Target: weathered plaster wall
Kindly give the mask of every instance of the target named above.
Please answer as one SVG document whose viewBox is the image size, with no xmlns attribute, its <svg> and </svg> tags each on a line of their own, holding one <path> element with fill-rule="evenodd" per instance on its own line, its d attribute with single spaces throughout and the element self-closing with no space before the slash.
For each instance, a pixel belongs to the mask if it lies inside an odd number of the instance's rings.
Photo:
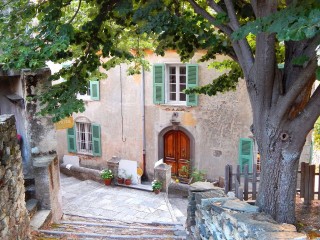
<svg viewBox="0 0 320 240">
<path fill-rule="evenodd" d="M 0 239 L 29 239 L 29 217 L 26 209 L 25 202 L 24 185 L 22 169 L 22 160 L 16 136 L 17 134 L 15 126 L 15 119 L 13 115 L 0 115 Z"/>
<path fill-rule="evenodd" d="M 180 126 L 190 132 L 194 139 L 194 150 L 191 154 L 191 163 L 194 168 L 205 170 L 208 174 L 208 178 L 213 179 L 224 174 L 224 164 L 237 164 L 238 142 L 240 137 L 247 137 L 251 136 L 250 130 L 251 120 L 251 111 L 244 81 L 240 81 L 236 91 L 222 94 L 212 97 L 201 95 L 199 97 L 199 103 L 197 107 L 183 107 L 159 105 L 154 105 L 152 101 L 152 72 L 146 72 L 146 109 L 147 131 L 147 164 L 148 172 L 151 174 L 153 170 L 153 165 L 156 160 L 163 158 L 163 150 L 158 151 L 159 134 L 164 128 L 172 126 L 170 121 L 174 112 L 178 113 L 177 121 L 180 121 Z M 204 85 L 209 83 L 221 73 L 211 69 L 207 69 L 208 62 L 199 64 L 199 85 Z M 164 58 L 159 58 L 154 55 L 149 59 L 153 63 L 179 62 L 176 52 L 169 52 Z M 191 61 L 191 63 L 196 63 L 203 53 L 199 51 Z M 216 60 L 222 60 L 225 58 L 221 57 Z"/>
<path fill-rule="evenodd" d="M 149 177 L 153 175 L 154 163 L 163 157 L 162 146 L 159 146 L 159 135 L 164 129 L 172 127 L 171 121 L 173 113 L 177 112 L 180 123 L 180 127 L 189 132 L 193 139 L 193 149 L 191 154 L 192 166 L 197 168 L 206 170 L 210 179 L 216 178 L 224 173 L 224 164 L 237 164 L 238 141 L 240 137 L 246 137 L 251 136 L 249 128 L 251 124 L 251 112 L 244 81 L 240 81 L 237 91 L 222 94 L 212 97 L 201 95 L 199 99 L 199 105 L 195 107 L 160 105 L 153 105 L 153 82 L 152 69 L 145 72 L 145 96 L 146 154 L 147 170 Z M 143 150 L 142 127 L 142 75 L 126 76 L 126 66 L 122 65 L 108 71 L 108 79 L 100 81 L 100 101 L 86 101 L 87 110 L 83 113 L 74 115 L 74 118 L 85 116 L 92 122 L 101 124 L 102 157 L 92 157 L 79 154 L 82 166 L 95 166 L 99 168 L 106 166 L 106 161 L 113 156 L 139 161 L 142 167 Z M 204 85 L 210 82 L 221 73 L 212 69 L 208 70 L 206 62 L 199 64 L 199 85 Z M 155 63 L 180 63 L 178 53 L 169 50 L 164 57 L 159 57 L 154 54 L 148 56 L 151 65 Z M 58 151 L 60 159 L 67 153 L 66 130 L 60 130 L 57 135 L 58 141 Z M 189 63 L 196 63 L 204 52 L 198 52 Z M 121 90 L 122 92 L 122 105 L 121 102 Z M 223 60 L 222 56 L 217 60 Z"/>
</svg>

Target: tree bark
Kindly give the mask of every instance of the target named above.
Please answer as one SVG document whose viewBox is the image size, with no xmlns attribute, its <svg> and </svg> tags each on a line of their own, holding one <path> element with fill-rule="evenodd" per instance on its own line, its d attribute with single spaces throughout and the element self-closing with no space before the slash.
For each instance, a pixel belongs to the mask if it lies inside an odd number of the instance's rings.
<svg viewBox="0 0 320 240">
<path fill-rule="evenodd" d="M 264 139 L 265 144 L 260 146 L 261 154 L 261 171 L 259 192 L 256 204 L 262 211 L 271 215 L 277 222 L 295 224 L 295 202 L 297 178 L 297 174 L 300 156 L 303 145 L 292 149 L 290 146 L 290 139 L 293 137 L 280 132 L 274 138 Z M 283 138 L 288 138 L 287 140 L 283 140 Z"/>
</svg>

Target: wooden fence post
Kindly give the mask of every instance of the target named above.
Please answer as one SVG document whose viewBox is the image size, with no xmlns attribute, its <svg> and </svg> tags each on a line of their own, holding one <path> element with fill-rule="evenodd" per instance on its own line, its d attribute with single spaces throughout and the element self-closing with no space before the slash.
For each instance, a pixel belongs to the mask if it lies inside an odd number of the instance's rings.
<svg viewBox="0 0 320 240">
<path fill-rule="evenodd" d="M 314 196 L 315 180 L 315 165 L 309 165 L 309 185 L 310 203 L 311 205 L 311 200 L 314 200 Z"/>
<path fill-rule="evenodd" d="M 237 179 L 235 179 L 235 196 L 240 199 L 240 190 L 239 192 L 240 185 Z"/>
<path fill-rule="evenodd" d="M 240 195 L 238 197 L 240 201 L 243 201 L 243 188 L 239 187 L 238 192 Z"/>
<path fill-rule="evenodd" d="M 249 188 L 248 189 L 249 181 L 249 168 L 248 164 L 245 164 L 244 167 L 244 189 L 243 196 L 244 200 L 248 200 L 248 196 Z"/>
<path fill-rule="evenodd" d="M 252 182 L 252 200 L 256 200 L 257 190 L 257 165 L 255 164 L 253 164 Z"/>
<path fill-rule="evenodd" d="M 303 183 L 304 189 L 304 204 L 306 205 L 310 205 L 311 203 L 309 189 L 310 191 L 309 184 L 309 180 L 310 176 L 309 165 L 308 163 L 304 163 L 305 167 L 304 174 L 305 172 L 304 181 L 304 185 Z"/>
<path fill-rule="evenodd" d="M 241 180 L 240 175 L 241 177 L 240 165 L 237 165 L 236 179 L 238 180 L 239 184 L 241 184 Z"/>
<path fill-rule="evenodd" d="M 318 167 L 319 170 L 318 175 L 318 190 L 317 188 L 318 194 L 318 200 L 320 200 L 320 164 Z"/>
<path fill-rule="evenodd" d="M 232 190 L 232 165 L 226 165 L 225 168 L 225 194 L 226 194 L 230 191 Z"/>
<path fill-rule="evenodd" d="M 305 196 L 305 181 L 306 167 L 307 163 L 303 162 L 301 162 L 301 171 L 300 186 L 300 198 L 304 198 Z"/>
</svg>

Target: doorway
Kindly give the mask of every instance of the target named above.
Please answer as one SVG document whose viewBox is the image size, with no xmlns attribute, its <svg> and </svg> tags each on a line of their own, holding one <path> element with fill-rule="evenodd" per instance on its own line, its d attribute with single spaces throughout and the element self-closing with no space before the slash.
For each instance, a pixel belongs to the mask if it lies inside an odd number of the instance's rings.
<svg viewBox="0 0 320 240">
<path fill-rule="evenodd" d="M 170 130 L 164 134 L 163 138 L 164 148 L 164 162 L 167 164 L 172 166 L 171 171 L 172 176 L 179 178 L 182 182 L 187 182 L 190 177 L 190 169 L 191 165 L 190 158 L 190 138 L 183 132 L 179 130 Z"/>
</svg>

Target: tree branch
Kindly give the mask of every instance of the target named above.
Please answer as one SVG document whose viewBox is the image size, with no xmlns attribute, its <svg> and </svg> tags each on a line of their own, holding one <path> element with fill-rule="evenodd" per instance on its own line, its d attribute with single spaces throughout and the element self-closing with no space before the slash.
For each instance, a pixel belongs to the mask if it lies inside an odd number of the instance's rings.
<svg viewBox="0 0 320 240">
<path fill-rule="evenodd" d="M 80 9 L 82 0 L 79 0 L 79 2 L 78 7 L 76 11 L 72 17 L 69 21 L 68 24 L 69 24 L 74 20 Z"/>
<path fill-rule="evenodd" d="M 307 46 L 302 53 L 302 55 L 308 56 L 308 57 L 312 56 L 315 52 L 315 50 L 319 44 L 320 40 L 320 35 L 316 35 L 316 36 L 312 38 L 307 42 Z"/>
<path fill-rule="evenodd" d="M 233 3 L 231 0 L 224 0 L 225 3 L 227 8 L 229 19 L 230 17 L 230 22 L 229 26 L 235 31 L 239 29 L 240 25 L 236 15 Z"/>
<path fill-rule="evenodd" d="M 242 64 L 244 72 L 248 77 L 249 72 L 252 67 L 254 60 L 252 52 L 247 40 L 245 38 L 238 41 L 239 45 L 239 50 L 244 60 Z M 239 21 L 238 21 L 232 0 L 224 0 L 228 13 L 229 19 L 230 17 L 230 22 L 229 24 L 230 28 L 234 30 L 234 31 L 239 29 L 240 27 Z M 238 56 L 239 61 L 240 60 L 240 56 Z"/>
<path fill-rule="evenodd" d="M 257 16 L 257 0 L 251 0 L 251 5 L 253 9 L 255 16 Z"/>
<path fill-rule="evenodd" d="M 204 9 L 197 4 L 194 0 L 187 0 L 191 5 L 195 11 L 197 13 L 205 18 L 214 25 L 216 26 L 226 34 L 230 37 L 232 33 L 232 28 L 231 30 L 228 26 L 221 24 L 217 24 L 217 22 L 215 18 L 211 15 Z"/>
<path fill-rule="evenodd" d="M 308 65 L 301 71 L 299 75 L 295 81 L 295 83 L 284 96 L 280 96 L 277 104 L 276 113 L 275 115 L 280 119 L 290 110 L 290 107 L 294 102 L 299 95 L 304 89 L 308 84 L 310 80 L 315 72 L 317 65 L 317 61 L 315 56 L 312 61 L 310 61 Z"/>
<path fill-rule="evenodd" d="M 315 91 L 312 95 L 309 101 L 304 109 L 298 117 L 292 122 L 293 126 L 299 126 L 303 125 L 304 127 L 305 134 L 307 134 L 313 127 L 320 114 L 320 86 L 318 86 Z"/>
<path fill-rule="evenodd" d="M 214 10 L 218 13 L 225 13 L 225 11 L 215 2 L 213 1 L 215 0 L 207 0 L 207 4 Z"/>
</svg>

